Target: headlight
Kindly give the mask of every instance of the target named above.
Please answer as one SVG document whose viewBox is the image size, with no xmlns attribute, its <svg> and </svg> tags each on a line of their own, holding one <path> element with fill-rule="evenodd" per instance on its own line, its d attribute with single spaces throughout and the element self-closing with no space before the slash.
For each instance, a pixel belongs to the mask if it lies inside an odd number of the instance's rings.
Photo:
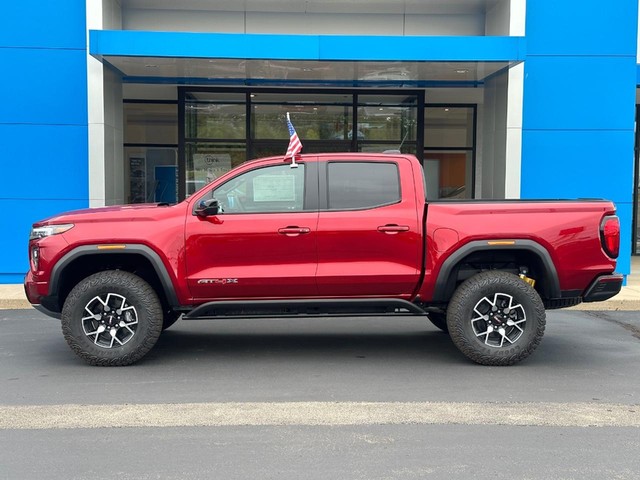
<svg viewBox="0 0 640 480">
<path fill-rule="evenodd" d="M 31 240 L 35 239 L 39 239 L 53 235 L 60 234 L 65 232 L 72 228 L 73 228 L 74 224 L 63 224 L 59 225 L 52 225 L 40 227 L 32 228 L 29 239 Z"/>
</svg>

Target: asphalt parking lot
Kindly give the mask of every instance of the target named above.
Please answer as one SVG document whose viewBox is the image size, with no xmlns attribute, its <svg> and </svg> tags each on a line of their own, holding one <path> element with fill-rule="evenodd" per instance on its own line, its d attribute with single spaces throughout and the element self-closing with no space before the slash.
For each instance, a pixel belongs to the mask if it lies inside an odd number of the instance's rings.
<svg viewBox="0 0 640 480">
<path fill-rule="evenodd" d="M 58 322 L 31 310 L 2 310 L 0 318 L 0 478 L 350 478 L 367 479 L 406 478 L 637 479 L 640 475 L 640 324 L 638 312 L 549 311 L 546 337 L 532 357 L 513 367 L 482 367 L 466 361 L 444 334 L 420 318 L 268 320 L 224 320 L 212 322 L 180 322 L 165 332 L 152 352 L 135 366 L 120 368 L 88 367 L 75 357 L 62 338 Z"/>
</svg>

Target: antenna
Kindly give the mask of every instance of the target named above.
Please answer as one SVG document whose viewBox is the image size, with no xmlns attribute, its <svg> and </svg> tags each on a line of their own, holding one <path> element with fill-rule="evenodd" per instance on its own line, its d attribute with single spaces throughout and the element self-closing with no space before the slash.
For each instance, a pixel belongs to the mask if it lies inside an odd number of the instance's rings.
<svg viewBox="0 0 640 480">
<path fill-rule="evenodd" d="M 402 140 L 398 149 L 398 151 L 401 151 L 401 149 L 409 133 L 409 129 L 408 128 Z"/>
<path fill-rule="evenodd" d="M 400 144 L 398 149 L 392 149 L 384 150 L 383 153 L 386 154 L 401 154 L 401 149 L 408 135 L 409 131 L 410 130 L 407 130 Z"/>
</svg>

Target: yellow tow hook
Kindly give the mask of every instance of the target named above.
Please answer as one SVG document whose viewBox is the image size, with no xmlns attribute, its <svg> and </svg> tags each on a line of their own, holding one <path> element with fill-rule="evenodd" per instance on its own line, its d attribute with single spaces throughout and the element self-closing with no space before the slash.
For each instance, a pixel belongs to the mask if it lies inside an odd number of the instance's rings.
<svg viewBox="0 0 640 480">
<path fill-rule="evenodd" d="M 525 283 L 529 284 L 532 288 L 535 286 L 536 280 L 527 276 L 528 272 L 528 269 L 524 268 L 522 268 L 521 267 L 519 276 Z"/>
</svg>

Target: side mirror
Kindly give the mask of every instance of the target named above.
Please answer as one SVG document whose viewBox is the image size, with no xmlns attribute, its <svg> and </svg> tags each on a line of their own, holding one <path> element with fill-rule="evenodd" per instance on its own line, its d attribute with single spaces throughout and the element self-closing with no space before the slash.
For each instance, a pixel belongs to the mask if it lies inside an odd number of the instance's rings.
<svg viewBox="0 0 640 480">
<path fill-rule="evenodd" d="M 200 217 L 207 217 L 216 215 L 222 212 L 217 199 L 208 199 L 210 200 L 205 200 L 200 203 L 194 213 Z"/>
</svg>

